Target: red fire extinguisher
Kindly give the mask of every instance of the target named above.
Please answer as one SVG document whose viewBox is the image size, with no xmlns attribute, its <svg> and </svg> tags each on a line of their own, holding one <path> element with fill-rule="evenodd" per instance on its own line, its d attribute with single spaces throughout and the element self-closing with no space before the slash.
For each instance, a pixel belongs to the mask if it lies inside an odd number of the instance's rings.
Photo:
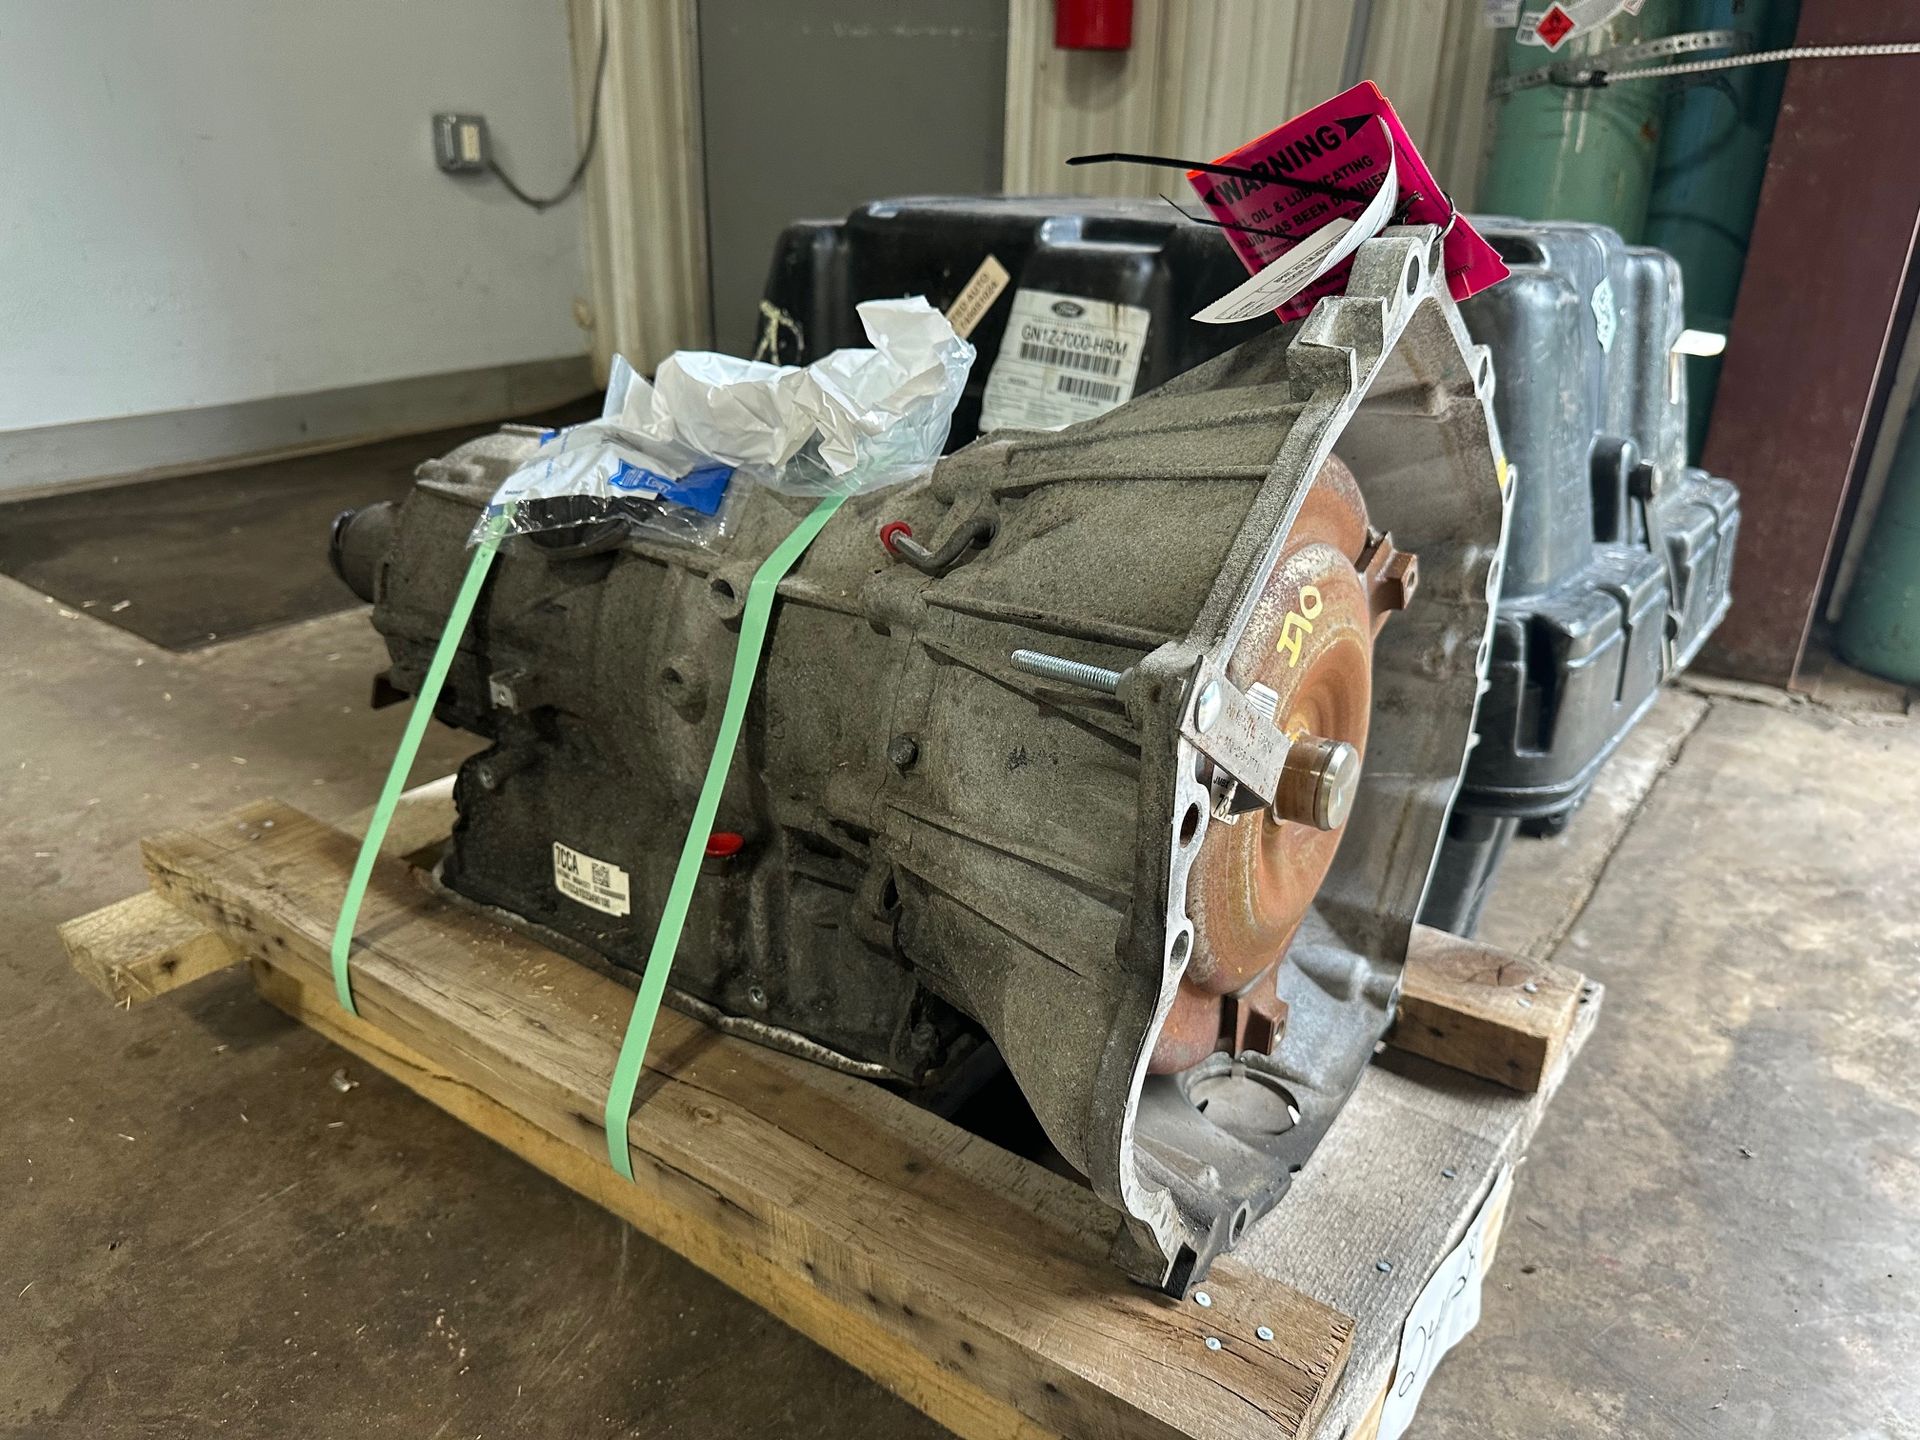
<svg viewBox="0 0 1920 1440">
<path fill-rule="evenodd" d="M 1133 0 L 1056 0 L 1055 27 L 1056 48 L 1088 50 L 1126 50 L 1130 48 L 1132 35 Z"/>
</svg>

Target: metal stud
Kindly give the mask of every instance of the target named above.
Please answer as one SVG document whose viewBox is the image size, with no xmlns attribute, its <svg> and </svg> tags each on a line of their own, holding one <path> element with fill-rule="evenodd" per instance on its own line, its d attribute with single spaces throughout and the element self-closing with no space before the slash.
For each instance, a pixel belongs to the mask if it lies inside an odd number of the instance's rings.
<svg viewBox="0 0 1920 1440">
<path fill-rule="evenodd" d="M 1011 661 L 1016 669 L 1044 678 L 1108 694 L 1115 694 L 1123 677 L 1123 672 L 1026 649 L 1012 651 Z"/>
</svg>

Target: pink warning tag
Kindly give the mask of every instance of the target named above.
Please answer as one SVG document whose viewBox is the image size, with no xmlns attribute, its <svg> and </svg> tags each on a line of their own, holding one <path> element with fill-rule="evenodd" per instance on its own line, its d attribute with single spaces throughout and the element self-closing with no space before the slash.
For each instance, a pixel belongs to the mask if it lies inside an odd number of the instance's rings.
<svg viewBox="0 0 1920 1440">
<path fill-rule="evenodd" d="M 1393 223 L 1450 225 L 1442 250 L 1450 294 L 1459 301 L 1505 278 L 1509 271 L 1491 246 L 1454 210 L 1416 149 L 1389 101 L 1372 82 L 1362 82 L 1215 162 L 1272 177 L 1264 181 L 1188 170 L 1189 181 L 1214 216 L 1231 227 L 1225 232 L 1250 273 L 1257 273 L 1333 219 L 1358 219 L 1390 173 L 1398 182 L 1398 211 Z M 1344 291 L 1351 263 L 1348 259 L 1329 271 L 1274 311 L 1283 321 L 1301 318 L 1323 296 Z M 1299 189 L 1289 181 L 1316 182 L 1315 190 Z"/>
</svg>

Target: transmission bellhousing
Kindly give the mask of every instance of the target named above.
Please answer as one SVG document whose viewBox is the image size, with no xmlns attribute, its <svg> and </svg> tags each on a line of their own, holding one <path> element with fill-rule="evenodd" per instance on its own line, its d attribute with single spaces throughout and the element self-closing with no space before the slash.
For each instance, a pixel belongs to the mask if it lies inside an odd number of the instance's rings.
<svg viewBox="0 0 1920 1440">
<path fill-rule="evenodd" d="M 995 1046 L 1054 1145 L 1119 1214 L 1114 1256 L 1132 1276 L 1178 1294 L 1279 1197 L 1331 1122 L 1390 1021 L 1407 944 L 1465 762 L 1483 674 L 1508 510 L 1485 349 L 1471 345 L 1439 274 L 1436 231 L 1395 229 L 1360 247 L 1347 294 L 1095 420 L 1056 432 L 1000 431 L 945 458 L 924 482 L 848 501 L 781 586 L 769 639 L 671 983 L 672 1001 L 726 1029 L 871 1078 L 925 1088 Z M 514 539 L 502 551 L 439 701 L 439 717 L 492 740 L 457 778 L 458 823 L 437 878 L 446 889 L 631 980 L 643 965 L 715 737 L 750 576 L 811 503 L 757 490 L 716 550 L 653 541 L 615 526 Z M 428 463 L 406 502 L 343 516 L 333 539 L 341 574 L 373 601 L 399 689 L 417 690 L 463 574 L 476 513 L 537 441 L 511 428 Z"/>
</svg>

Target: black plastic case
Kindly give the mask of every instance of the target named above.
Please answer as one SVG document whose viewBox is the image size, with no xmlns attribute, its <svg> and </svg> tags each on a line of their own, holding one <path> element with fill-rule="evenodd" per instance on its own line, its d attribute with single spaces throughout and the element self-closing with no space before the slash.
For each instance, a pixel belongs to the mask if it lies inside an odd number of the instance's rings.
<svg viewBox="0 0 1920 1440">
<path fill-rule="evenodd" d="M 1513 515 L 1479 735 L 1422 916 L 1429 923 L 1470 934 L 1504 850 L 1517 827 L 1544 834 L 1561 828 L 1664 680 L 1688 663 L 1725 612 L 1739 508 L 1735 485 L 1684 464 L 1686 419 L 1682 364 L 1672 350 L 1683 326 L 1679 266 L 1661 251 L 1625 245 L 1614 231 L 1596 225 L 1475 219 L 1513 271 L 1509 279 L 1461 306 L 1470 333 L 1494 353 L 1496 414 L 1515 479 Z M 920 293 L 944 310 L 990 255 L 1022 286 L 1139 307 L 1150 315 L 1134 393 L 1154 387 L 1275 323 L 1269 318 L 1229 327 L 1195 324 L 1190 315 L 1246 277 L 1222 235 L 1157 201 L 983 196 L 870 202 L 843 220 L 790 225 L 777 247 L 764 297 L 785 319 L 764 324 L 781 363 L 806 363 L 837 348 L 866 343 L 853 307 L 862 300 Z M 955 418 L 950 448 L 976 438 L 985 385 L 1005 332 L 1010 303 L 1001 296 L 971 336 L 980 354 Z"/>
</svg>

